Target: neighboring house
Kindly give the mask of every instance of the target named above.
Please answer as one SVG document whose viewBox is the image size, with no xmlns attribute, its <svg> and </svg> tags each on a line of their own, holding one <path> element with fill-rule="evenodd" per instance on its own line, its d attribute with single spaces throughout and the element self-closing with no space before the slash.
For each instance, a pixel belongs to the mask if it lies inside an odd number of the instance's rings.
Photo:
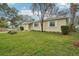
<svg viewBox="0 0 79 59">
<path fill-rule="evenodd" d="M 30 28 L 29 27 L 32 22 L 26 22 L 22 23 L 19 27 L 20 29 L 21 26 L 24 27 L 24 30 L 28 30 L 29 32 Z"/>
<path fill-rule="evenodd" d="M 51 19 L 44 20 L 43 25 L 43 29 L 44 31 L 53 32 L 61 32 L 61 26 L 66 25 L 68 25 L 67 20 L 70 18 L 66 17 L 55 17 Z M 24 27 L 25 29 L 26 30 L 31 31 L 32 30 L 41 31 L 41 21 L 34 21 L 36 22 L 31 22 L 27 24 L 26 23 Z"/>
<path fill-rule="evenodd" d="M 33 21 L 31 17 L 32 16 L 25 15 L 21 15 L 21 20 L 17 22 L 18 24 L 18 28 L 19 30 L 22 25 L 26 31 L 28 29 L 24 27 L 28 26 L 27 25 L 27 24 Z"/>
</svg>

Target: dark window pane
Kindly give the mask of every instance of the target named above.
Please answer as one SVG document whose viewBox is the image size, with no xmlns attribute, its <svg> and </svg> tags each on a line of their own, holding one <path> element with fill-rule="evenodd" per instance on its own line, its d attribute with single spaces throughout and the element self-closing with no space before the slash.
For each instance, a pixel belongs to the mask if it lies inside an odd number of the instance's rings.
<svg viewBox="0 0 79 59">
<path fill-rule="evenodd" d="M 53 21 L 51 21 L 49 25 L 50 26 L 55 26 L 55 22 Z"/>
<path fill-rule="evenodd" d="M 38 23 L 35 23 L 34 26 L 37 27 L 38 25 Z"/>
</svg>

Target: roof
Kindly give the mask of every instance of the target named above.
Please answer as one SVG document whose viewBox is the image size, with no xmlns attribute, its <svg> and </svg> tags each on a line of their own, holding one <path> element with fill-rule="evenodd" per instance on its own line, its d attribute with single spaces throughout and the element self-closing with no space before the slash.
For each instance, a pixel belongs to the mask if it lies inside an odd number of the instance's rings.
<svg viewBox="0 0 79 59">
<path fill-rule="evenodd" d="M 64 20 L 69 18 L 69 17 L 57 16 L 59 17 L 54 17 L 45 19 L 44 21 L 48 21 L 57 20 Z M 39 21 L 33 21 L 36 22 L 41 22 L 41 20 L 37 20 Z"/>
<path fill-rule="evenodd" d="M 45 19 L 44 22 L 47 21 L 58 20 L 66 20 L 70 17 L 59 16 L 61 17 L 57 16 L 59 17 L 54 17 Z M 41 22 L 41 20 L 37 20 L 37 21 L 28 22 L 27 24 L 33 24 L 31 23 Z"/>
</svg>

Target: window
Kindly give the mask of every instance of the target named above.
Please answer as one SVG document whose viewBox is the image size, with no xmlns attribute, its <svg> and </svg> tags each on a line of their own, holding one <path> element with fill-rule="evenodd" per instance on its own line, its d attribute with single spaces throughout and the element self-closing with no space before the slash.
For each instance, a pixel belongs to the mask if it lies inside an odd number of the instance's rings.
<svg viewBox="0 0 79 59">
<path fill-rule="evenodd" d="M 50 27 L 55 26 L 55 21 L 50 21 L 49 24 Z"/>
<path fill-rule="evenodd" d="M 40 25 L 38 23 L 34 23 L 34 27 L 36 27 Z"/>
</svg>

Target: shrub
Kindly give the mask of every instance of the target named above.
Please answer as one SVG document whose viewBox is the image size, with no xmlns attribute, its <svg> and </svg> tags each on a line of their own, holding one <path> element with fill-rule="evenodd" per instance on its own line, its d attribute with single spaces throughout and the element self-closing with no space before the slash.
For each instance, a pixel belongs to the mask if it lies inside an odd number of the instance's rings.
<svg viewBox="0 0 79 59">
<path fill-rule="evenodd" d="M 24 29 L 23 25 L 22 27 L 21 25 L 20 30 L 23 31 Z"/>
<path fill-rule="evenodd" d="M 18 32 L 14 30 L 11 30 L 7 32 L 10 34 L 16 34 Z"/>
<path fill-rule="evenodd" d="M 62 34 L 66 35 L 69 34 L 69 26 L 61 26 L 61 28 Z"/>
</svg>

